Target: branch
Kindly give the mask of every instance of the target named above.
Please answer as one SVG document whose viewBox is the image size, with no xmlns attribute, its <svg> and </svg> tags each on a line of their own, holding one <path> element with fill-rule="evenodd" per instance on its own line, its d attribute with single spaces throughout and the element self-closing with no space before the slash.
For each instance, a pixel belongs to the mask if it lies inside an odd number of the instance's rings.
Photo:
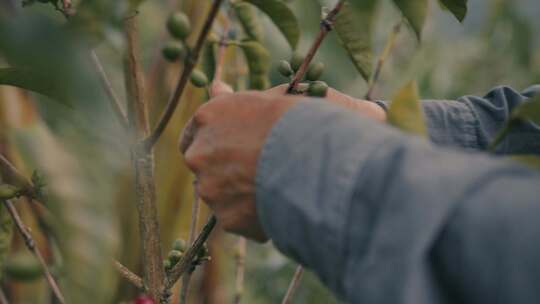
<svg viewBox="0 0 540 304">
<path fill-rule="evenodd" d="M 236 304 L 240 304 L 243 295 L 244 289 L 244 279 L 245 267 L 246 245 L 246 238 L 240 237 L 237 244 L 237 250 L 235 258 L 236 258 L 236 274 L 235 293 L 233 303 Z"/>
<path fill-rule="evenodd" d="M 189 234 L 188 243 L 191 246 L 195 240 L 198 221 L 199 211 L 200 204 L 198 195 L 196 191 L 194 191 L 194 199 L 192 207 L 192 220 L 190 226 Z M 188 272 L 183 275 L 182 280 L 182 285 L 180 293 L 180 304 L 184 304 L 187 303 L 187 296 L 188 294 L 190 281 L 192 273 Z"/>
<path fill-rule="evenodd" d="M 292 80 L 289 85 L 287 92 L 289 94 L 295 94 L 298 84 L 301 82 L 305 75 L 311 62 L 316 54 L 326 36 L 332 29 L 333 24 L 338 14 L 344 5 L 346 0 L 340 0 L 336 5 L 334 9 L 321 21 L 321 27 L 319 32 L 317 36 L 304 61 L 294 76 Z"/>
<path fill-rule="evenodd" d="M 213 4 L 205 22 L 202 30 L 197 39 L 196 44 L 192 51 L 186 59 L 183 71 L 178 82 L 174 92 L 171 97 L 154 130 L 148 138 L 144 140 L 144 145 L 147 149 L 151 149 L 159 139 L 173 115 L 178 105 L 189 80 L 191 74 L 196 65 L 205 42 L 219 11 L 220 5 L 225 0 L 214 0 Z"/>
<path fill-rule="evenodd" d="M 203 246 L 210 234 L 214 228 L 217 222 L 216 217 L 212 215 L 206 224 L 197 238 L 192 245 L 184 254 L 181 260 L 169 271 L 168 276 L 165 281 L 163 293 L 161 294 L 166 295 L 170 289 L 186 271 L 188 271 L 192 266 L 193 261 L 199 251 Z"/>
<path fill-rule="evenodd" d="M 383 67 L 387 59 L 391 53 L 395 46 L 395 42 L 397 37 L 401 30 L 402 20 L 400 20 L 393 28 L 387 40 L 385 47 L 378 60 L 372 79 L 370 79 L 368 86 L 368 90 L 365 97 L 366 100 L 373 100 L 373 92 L 378 81 Z"/>
<path fill-rule="evenodd" d="M 22 221 L 16 209 L 13 204 L 10 200 L 4 200 L 3 203 L 13 219 L 17 228 L 21 235 L 24 241 L 27 248 L 34 254 L 41 265 L 44 271 L 45 276 L 47 281 L 56 297 L 61 304 L 64 304 L 65 302 L 64 298 L 59 288 L 57 283 L 53 277 L 43 257 L 37 248 L 34 240 L 29 230 Z"/>
<path fill-rule="evenodd" d="M 114 265 L 117 270 L 122 276 L 123 277 L 132 284 L 140 291 L 146 291 L 147 288 L 144 285 L 143 279 L 139 277 L 139 276 L 132 272 L 126 267 L 119 262 L 118 261 L 114 261 Z"/>
<path fill-rule="evenodd" d="M 302 266 L 298 266 L 293 277 L 291 281 L 288 289 L 282 301 L 282 304 L 290 304 L 294 295 L 294 294 L 298 287 L 303 274 L 304 270 Z"/>
<path fill-rule="evenodd" d="M 151 150 L 141 149 L 138 145 L 138 141 L 145 137 L 149 131 L 147 103 L 145 97 L 142 69 L 139 59 L 137 36 L 138 32 L 136 26 L 135 17 L 130 17 L 124 20 L 124 28 L 127 44 L 125 74 L 126 86 L 128 99 L 127 108 L 130 127 L 133 136 L 132 157 L 135 179 L 135 189 L 137 196 L 137 207 L 139 223 L 139 236 L 142 247 L 143 277 L 144 283 L 148 288 L 149 296 L 157 303 L 165 276 L 163 267 L 156 197 L 154 173 L 154 159 Z"/>
<path fill-rule="evenodd" d="M 99 76 L 100 80 L 105 91 L 109 99 L 112 108 L 114 113 L 117 117 L 120 123 L 124 128 L 128 129 L 128 121 L 127 116 L 119 99 L 116 94 L 108 77 L 105 72 L 103 67 L 97 55 L 93 49 L 90 53 L 91 58 L 96 71 Z"/>
<path fill-rule="evenodd" d="M 22 188 L 22 189 L 28 196 L 32 198 L 36 197 L 35 192 L 34 186 L 31 181 L 18 171 L 14 165 L 2 155 L 0 153 L 0 168 L 2 175 L 6 175 L 6 181 L 10 182 L 17 186 Z"/>
</svg>

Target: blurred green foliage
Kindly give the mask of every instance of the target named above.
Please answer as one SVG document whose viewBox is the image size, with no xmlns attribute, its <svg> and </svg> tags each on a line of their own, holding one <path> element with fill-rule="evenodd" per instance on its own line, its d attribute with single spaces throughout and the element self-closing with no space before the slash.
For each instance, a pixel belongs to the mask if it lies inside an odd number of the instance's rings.
<svg viewBox="0 0 540 304">
<path fill-rule="evenodd" d="M 130 174 L 129 153 L 126 149 L 127 137 L 114 119 L 88 57 L 89 49 L 95 49 L 121 98 L 125 98 L 123 79 L 121 17 L 130 11 L 125 1 L 75 1 L 79 13 L 69 22 L 48 6 L 38 4 L 22 9 L 19 1 L 5 1 L 0 8 L 0 68 L 15 67 L 37 72 L 37 76 L 53 83 L 45 88 L 54 92 L 60 85 L 63 103 L 55 103 L 50 98 L 37 94 L 18 96 L 22 101 L 17 111 L 28 111 L 24 116 L 38 115 L 28 124 L 12 124 L 1 132 L 1 140 L 9 139 L 11 150 L 28 176 L 35 167 L 47 175 L 50 186 L 50 208 L 59 219 L 54 225 L 60 236 L 60 245 L 65 255 L 66 278 L 61 282 L 76 303 L 108 303 L 133 298 L 134 292 L 125 284 L 116 285 L 116 277 L 110 265 L 110 257 L 119 257 L 138 270 L 138 249 Z M 385 65 L 375 91 L 376 99 L 389 99 L 406 82 L 417 78 L 421 98 L 454 99 L 467 94 L 483 94 L 495 85 L 508 84 L 519 90 L 540 81 L 540 3 L 536 0 L 469 0 L 469 14 L 462 25 L 432 1 L 420 45 L 411 29 L 404 30 L 399 36 L 394 50 Z M 202 93 L 189 92 L 186 98 L 195 100 L 192 106 L 183 108 L 157 151 L 158 193 L 164 243 L 187 233 L 191 193 L 190 178 L 181 167 L 176 148 L 176 136 L 195 105 L 203 101 Z M 180 5 L 168 0 L 148 1 L 138 9 L 142 56 L 148 77 L 153 118 L 161 111 L 178 71 L 179 65 L 164 66 L 159 54 L 164 41 L 165 21 L 173 7 L 180 7 L 198 23 L 208 1 L 185 1 Z M 245 303 L 265 304 L 280 302 L 296 266 L 270 246 L 249 245 L 247 258 Z M 322 79 L 336 88 L 357 97 L 363 97 L 368 86 L 353 66 L 334 33 L 324 43 L 316 58 L 327 66 Z M 313 0 L 294 0 L 289 5 L 299 18 L 302 34 L 298 48 L 304 54 L 319 29 L 321 7 Z M 258 13 L 265 31 L 262 43 L 269 48 L 270 63 L 275 67 L 281 59 L 290 59 L 290 44 L 295 45 L 295 32 L 288 42 L 264 14 Z M 376 14 L 373 38 L 375 56 L 380 53 L 393 26 L 401 17 L 393 1 L 384 1 Z M 295 298 L 295 303 L 337 303 L 312 273 L 307 273 Z M 214 264 L 219 265 L 219 281 L 228 300 L 234 292 L 233 250 L 225 244 Z M 13 96 L 1 91 L 2 118 L 9 121 L 9 107 L 14 108 Z M 28 293 L 20 303 L 49 303 L 40 291 L 30 301 Z M 271 77 L 273 86 L 281 83 L 283 79 L 273 67 Z M 233 242 L 229 236 L 220 241 L 224 244 Z"/>
</svg>

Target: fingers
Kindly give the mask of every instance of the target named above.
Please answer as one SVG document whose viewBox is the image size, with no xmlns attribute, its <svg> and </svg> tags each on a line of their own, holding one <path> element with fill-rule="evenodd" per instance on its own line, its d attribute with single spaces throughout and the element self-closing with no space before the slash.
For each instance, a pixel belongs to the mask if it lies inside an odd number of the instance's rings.
<svg viewBox="0 0 540 304">
<path fill-rule="evenodd" d="M 197 131 L 197 127 L 193 116 L 188 122 L 180 138 L 179 145 L 180 152 L 185 155 L 187 150 L 191 145 L 195 137 Z"/>
<path fill-rule="evenodd" d="M 276 86 L 265 91 L 265 93 L 267 93 L 273 95 L 285 95 L 287 91 L 288 88 L 288 84 L 283 84 Z"/>
<path fill-rule="evenodd" d="M 226 94 L 234 93 L 234 91 L 231 86 L 230 86 L 224 82 L 219 80 L 215 80 L 217 81 L 213 81 L 209 89 L 209 93 L 211 98 Z"/>
</svg>

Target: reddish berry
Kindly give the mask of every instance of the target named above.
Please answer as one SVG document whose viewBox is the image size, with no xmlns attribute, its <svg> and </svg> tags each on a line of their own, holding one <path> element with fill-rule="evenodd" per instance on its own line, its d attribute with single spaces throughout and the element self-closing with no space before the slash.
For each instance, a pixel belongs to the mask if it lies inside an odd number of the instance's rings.
<svg viewBox="0 0 540 304">
<path fill-rule="evenodd" d="M 135 301 L 134 304 L 154 304 L 154 301 L 150 298 L 144 295 L 142 295 L 135 299 Z"/>
</svg>

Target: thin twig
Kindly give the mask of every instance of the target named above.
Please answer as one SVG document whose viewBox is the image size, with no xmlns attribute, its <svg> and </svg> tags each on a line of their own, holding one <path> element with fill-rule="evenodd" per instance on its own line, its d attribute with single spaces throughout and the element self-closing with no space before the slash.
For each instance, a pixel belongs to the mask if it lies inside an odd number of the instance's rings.
<svg viewBox="0 0 540 304">
<path fill-rule="evenodd" d="M 22 187 L 24 191 L 32 197 L 35 197 L 34 192 L 34 186 L 30 180 L 26 178 L 23 174 L 19 172 L 13 164 L 2 155 L 0 153 L 0 170 L 2 174 L 6 177 L 6 181 L 14 184 L 19 187 Z"/>
<path fill-rule="evenodd" d="M 403 21 L 401 20 L 396 24 L 394 25 L 392 31 L 389 35 L 384 49 L 379 58 L 372 78 L 370 80 L 368 86 L 368 90 L 365 97 L 366 100 L 373 100 L 373 93 L 376 85 L 380 77 L 380 74 L 385 63 L 387 59 L 392 52 L 395 46 L 396 39 L 400 32 Z"/>
<path fill-rule="evenodd" d="M 163 294 L 166 295 L 170 289 L 186 271 L 188 271 L 192 266 L 193 261 L 199 251 L 204 245 L 210 234 L 214 228 L 217 222 L 216 217 L 212 215 L 192 245 L 184 254 L 181 260 L 169 271 L 168 276 L 165 281 L 164 287 Z"/>
<path fill-rule="evenodd" d="M 290 304 L 295 293 L 299 285 L 301 279 L 303 275 L 304 270 L 302 266 L 298 266 L 292 279 L 289 286 L 287 291 L 282 301 L 282 304 Z"/>
<path fill-rule="evenodd" d="M 122 105 L 118 96 L 115 92 L 111 83 L 95 51 L 93 49 L 90 53 L 91 58 L 96 71 L 99 76 L 102 85 L 109 99 L 110 104 L 119 122 L 124 128 L 128 128 L 128 121 L 126 113 Z"/>
<path fill-rule="evenodd" d="M 199 214 L 200 204 L 198 195 L 196 191 L 194 191 L 194 198 L 192 208 L 191 221 L 189 233 L 188 242 L 189 246 L 191 246 L 195 240 Z M 187 303 L 190 282 L 192 273 L 188 271 L 188 272 L 183 275 L 182 280 L 182 285 L 180 293 L 180 304 L 184 304 Z"/>
<path fill-rule="evenodd" d="M 235 293 L 233 303 L 235 304 L 239 304 L 243 295 L 244 289 L 244 281 L 245 267 L 246 245 L 246 238 L 240 237 L 237 244 L 235 259 L 236 257 L 236 272 Z"/>
<path fill-rule="evenodd" d="M 346 0 L 340 0 L 336 5 L 333 10 L 329 12 L 327 16 L 321 22 L 320 30 L 313 44 L 307 54 L 304 61 L 294 76 L 288 87 L 287 93 L 291 94 L 295 93 L 298 85 L 302 80 L 307 71 L 309 66 L 321 45 L 323 41 L 327 35 L 332 29 L 333 24 L 338 14 L 344 5 Z"/>
<path fill-rule="evenodd" d="M 213 3 L 202 29 L 201 33 L 199 35 L 195 46 L 186 59 L 183 71 L 178 82 L 174 92 L 171 97 L 154 130 L 148 138 L 144 140 L 144 145 L 147 149 L 151 149 L 159 139 L 173 115 L 178 105 L 189 80 L 191 74 L 196 65 L 208 35 L 219 11 L 220 5 L 225 0 L 215 0 Z"/>
<path fill-rule="evenodd" d="M 225 59 L 226 50 L 228 45 L 224 39 L 227 39 L 225 38 L 221 38 L 223 39 L 219 42 L 219 46 L 216 59 L 216 67 L 214 75 L 214 81 L 219 81 L 222 79 L 224 63 Z"/>
<path fill-rule="evenodd" d="M 126 267 L 118 261 L 114 261 L 114 265 L 117 270 L 122 276 L 139 290 L 144 292 L 146 289 L 143 280 L 139 276 L 132 272 Z"/>
<path fill-rule="evenodd" d="M 53 277 L 43 257 L 36 246 L 33 238 L 29 230 L 22 221 L 18 212 L 10 200 L 5 200 L 4 204 L 14 221 L 16 226 L 22 237 L 24 241 L 27 248 L 34 254 L 41 265 L 44 271 L 45 276 L 53 292 L 60 303 L 65 304 L 64 297 L 59 288 L 57 283 Z"/>
<path fill-rule="evenodd" d="M 328 33 L 332 30 L 333 24 L 337 16 L 345 4 L 346 0 L 340 0 L 336 5 L 333 10 L 329 12 L 325 18 L 321 22 L 321 28 L 314 42 L 300 67 L 292 79 L 287 90 L 287 93 L 292 94 L 296 92 L 298 85 L 304 77 L 310 64 Z M 286 304 L 290 303 L 292 297 L 299 283 L 303 273 L 303 267 L 299 265 L 292 279 L 288 290 L 283 300 L 282 304 Z"/>
</svg>

